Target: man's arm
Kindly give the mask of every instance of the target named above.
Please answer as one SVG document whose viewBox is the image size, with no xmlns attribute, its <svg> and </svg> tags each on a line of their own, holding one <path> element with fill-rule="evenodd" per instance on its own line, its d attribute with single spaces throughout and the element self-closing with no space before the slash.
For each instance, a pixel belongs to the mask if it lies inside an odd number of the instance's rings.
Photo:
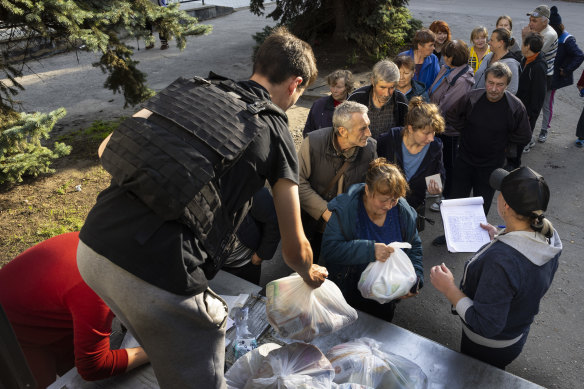
<svg viewBox="0 0 584 389">
<path fill-rule="evenodd" d="M 280 178 L 272 188 L 274 200 L 282 242 L 282 253 L 285 263 L 302 277 L 306 283 L 315 288 L 321 285 L 325 280 L 328 273 L 324 267 L 313 264 L 312 250 L 310 244 L 306 238 L 303 231 L 300 214 L 300 203 L 298 195 L 298 186 L 293 182 L 284 178 Z"/>
</svg>

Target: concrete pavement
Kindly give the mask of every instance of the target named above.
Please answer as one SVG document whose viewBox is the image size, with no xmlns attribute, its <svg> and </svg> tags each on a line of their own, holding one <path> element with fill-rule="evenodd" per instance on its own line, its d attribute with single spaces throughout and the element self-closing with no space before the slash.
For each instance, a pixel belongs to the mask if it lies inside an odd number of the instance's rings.
<svg viewBox="0 0 584 389">
<path fill-rule="evenodd" d="M 549 139 L 524 157 L 524 162 L 545 176 L 553 192 L 548 215 L 561 235 L 565 247 L 554 283 L 542 303 L 523 354 L 507 368 L 510 372 L 546 387 L 569 388 L 580 387 L 583 380 L 584 330 L 584 312 L 580 303 L 584 290 L 584 276 L 581 254 L 584 247 L 583 212 L 582 208 L 584 188 L 579 172 L 584 165 L 584 151 L 573 146 L 575 125 L 584 103 L 573 86 L 559 90 L 556 95 L 555 113 Z M 123 99 L 102 87 L 105 76 L 91 66 L 99 57 L 90 53 L 70 53 L 32 62 L 21 81 L 27 89 L 18 96 L 27 111 L 48 111 L 63 106 L 68 110 L 68 116 L 58 124 L 58 128 L 69 131 L 97 119 L 106 119 L 134 113 L 136 108 L 122 109 Z M 246 10 L 241 10 L 228 16 L 205 22 L 214 26 L 214 30 L 209 36 L 189 37 L 187 49 L 183 53 L 173 46 L 168 50 L 137 50 L 135 59 L 140 61 L 139 68 L 147 73 L 150 86 L 158 91 L 181 75 L 205 75 L 211 70 L 240 80 L 250 75 L 252 47 L 255 43 L 251 36 L 274 21 L 252 15 Z M 455 37 L 467 40 L 473 27 L 481 24 L 492 30 L 499 14 L 509 14 L 514 19 L 515 37 L 519 37 L 521 24 L 528 22 L 525 13 L 539 5 L 541 1 L 468 0 L 462 3 L 451 0 L 410 0 L 410 8 L 414 17 L 421 19 L 426 27 L 434 19 L 446 20 L 451 26 Z M 457 350 L 460 337 L 460 324 L 451 313 L 447 302 L 430 284 L 427 276 L 426 285 L 418 297 L 406 300 L 397 307 L 394 323 Z M 438 221 L 423 232 L 425 270 L 427 275 L 431 266 L 444 262 L 453 270 L 456 280 L 460 279 L 464 261 L 469 254 L 449 254 L 445 248 L 434 248 L 429 242 L 442 231 L 439 215 L 427 213 Z M 584 10 L 583 4 L 554 1 L 567 28 L 584 48 L 584 26 L 581 21 Z M 281 258 L 276 258 L 263 265 L 264 280 L 287 274 L 288 270 L 281 263 Z M 312 99 L 300 100 L 297 111 L 306 114 Z M 493 207 L 488 220 L 493 224 L 500 224 Z"/>
</svg>

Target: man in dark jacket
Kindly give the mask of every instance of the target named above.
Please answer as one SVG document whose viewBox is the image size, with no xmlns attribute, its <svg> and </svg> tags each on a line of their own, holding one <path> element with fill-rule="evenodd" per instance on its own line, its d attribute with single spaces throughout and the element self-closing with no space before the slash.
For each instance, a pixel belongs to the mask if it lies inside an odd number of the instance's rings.
<svg viewBox="0 0 584 389">
<path fill-rule="evenodd" d="M 391 60 L 382 60 L 375 64 L 372 71 L 371 81 L 371 85 L 359 88 L 348 97 L 348 101 L 354 101 L 362 104 L 368 107 L 368 115 L 371 122 L 370 127 L 373 139 L 378 139 L 383 133 L 388 132 L 392 127 L 403 127 L 408 108 L 408 101 L 402 92 L 396 89 L 400 76 L 398 67 Z"/>
<path fill-rule="evenodd" d="M 523 103 L 527 112 L 532 133 L 544 102 L 546 93 L 546 82 L 547 65 L 541 50 L 543 46 L 543 38 L 540 34 L 531 32 L 527 34 L 523 42 L 522 49 L 522 53 L 524 57 L 521 63 L 521 72 L 518 89 L 516 95 Z M 535 138 L 534 137 L 522 151 L 527 153 L 536 145 Z M 517 162 L 513 167 L 519 167 L 521 161 L 520 154 Z"/>
<path fill-rule="evenodd" d="M 467 95 L 460 99 L 446 115 L 447 126 L 451 126 L 460 133 L 460 143 L 459 152 L 454 165 L 454 174 L 452 198 L 461 198 L 468 197 L 472 191 L 474 196 L 482 196 L 484 200 L 484 212 L 488 214 L 495 191 L 489 184 L 489 177 L 494 170 L 504 166 L 506 156 L 516 159 L 518 147 L 523 148 L 529 141 L 531 137 L 531 130 L 525 108 L 519 99 L 505 89 L 511 78 L 511 71 L 505 63 L 497 62 L 486 70 L 486 89 L 471 90 Z"/>
<path fill-rule="evenodd" d="M 333 117 L 333 127 L 325 128 L 311 132 L 304 140 L 299 151 L 299 162 L 300 166 L 299 179 L 299 194 L 305 232 L 311 243 L 314 254 L 314 261 L 318 261 L 318 255 L 322 234 L 331 214 L 327 207 L 328 202 L 341 193 L 345 192 L 353 184 L 363 182 L 370 162 L 377 157 L 376 149 L 377 143 L 371 136 L 366 106 L 352 101 L 346 101 L 335 109 Z"/>
</svg>

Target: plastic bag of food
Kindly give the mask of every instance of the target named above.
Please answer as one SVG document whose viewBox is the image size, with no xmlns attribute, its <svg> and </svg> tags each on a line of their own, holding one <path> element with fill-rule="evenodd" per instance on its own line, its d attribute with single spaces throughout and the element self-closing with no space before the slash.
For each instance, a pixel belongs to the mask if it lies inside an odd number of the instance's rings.
<svg viewBox="0 0 584 389">
<path fill-rule="evenodd" d="M 226 373 L 225 377 L 228 389 L 243 389 L 250 377 L 256 373 L 260 367 L 264 359 L 270 351 L 280 348 L 280 345 L 273 343 L 266 343 L 240 357 L 236 361 Z"/>
<path fill-rule="evenodd" d="M 403 296 L 407 294 L 414 285 L 417 279 L 416 273 L 409 257 L 403 252 L 402 248 L 411 248 L 410 243 L 394 242 L 388 245 L 393 247 L 394 251 L 385 262 L 376 261 L 369 264 L 361 275 L 358 285 L 358 288 L 364 298 L 372 299 L 382 304 L 386 303 Z"/>
<path fill-rule="evenodd" d="M 318 288 L 314 289 L 307 285 L 299 275 L 295 273 L 293 275 L 270 282 L 266 287 L 266 293 L 267 299 L 266 310 L 268 321 L 279 333 L 282 337 L 309 342 L 318 336 L 334 332 L 356 320 L 358 316 L 356 310 L 347 304 L 339 288 L 332 281 L 327 280 Z"/>
<path fill-rule="evenodd" d="M 419 366 L 407 359 L 380 349 L 381 344 L 372 339 L 364 337 L 332 347 L 327 355 L 335 371 L 334 382 L 339 384 L 346 383 L 354 383 L 367 386 L 386 389 L 391 388 L 423 389 L 427 388 L 427 377 Z"/>
<path fill-rule="evenodd" d="M 259 368 L 256 372 L 247 382 L 244 389 L 327 389 L 331 388 L 334 375 L 334 371 L 329 361 L 321 351 L 314 345 L 303 343 L 292 343 L 271 351 L 263 360 Z"/>
</svg>

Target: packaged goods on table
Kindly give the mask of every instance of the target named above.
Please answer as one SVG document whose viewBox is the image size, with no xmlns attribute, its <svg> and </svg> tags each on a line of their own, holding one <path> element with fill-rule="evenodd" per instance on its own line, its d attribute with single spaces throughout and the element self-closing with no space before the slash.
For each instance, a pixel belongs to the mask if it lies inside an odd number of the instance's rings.
<svg viewBox="0 0 584 389">
<path fill-rule="evenodd" d="M 281 347 L 274 344 L 265 344 L 241 357 L 225 375 L 229 389 L 327 389 L 332 387 L 334 374 L 333 368 L 328 360 L 316 346 L 304 343 L 292 343 Z"/>
<path fill-rule="evenodd" d="M 347 304 L 339 288 L 331 281 L 327 280 L 318 288 L 314 289 L 307 285 L 298 274 L 293 275 L 270 282 L 266 287 L 267 302 L 266 311 L 269 323 L 275 328 L 282 337 L 309 342 L 318 336 L 332 333 L 355 321 L 358 316 L 356 310 Z"/>
<path fill-rule="evenodd" d="M 332 347 L 326 355 L 335 370 L 334 382 L 339 384 L 344 383 L 354 383 L 382 389 L 394 388 L 415 389 L 427 389 L 427 377 L 419 366 L 407 359 L 380 349 L 381 344 L 370 338 L 361 338 Z"/>
<path fill-rule="evenodd" d="M 409 258 L 402 248 L 411 248 L 410 243 L 394 242 L 388 245 L 394 247 L 394 251 L 385 262 L 376 261 L 369 264 L 362 274 L 358 284 L 358 288 L 364 298 L 372 299 L 382 304 L 386 303 L 403 296 L 407 294 L 414 285 L 417 279 L 414 268 Z"/>
</svg>

